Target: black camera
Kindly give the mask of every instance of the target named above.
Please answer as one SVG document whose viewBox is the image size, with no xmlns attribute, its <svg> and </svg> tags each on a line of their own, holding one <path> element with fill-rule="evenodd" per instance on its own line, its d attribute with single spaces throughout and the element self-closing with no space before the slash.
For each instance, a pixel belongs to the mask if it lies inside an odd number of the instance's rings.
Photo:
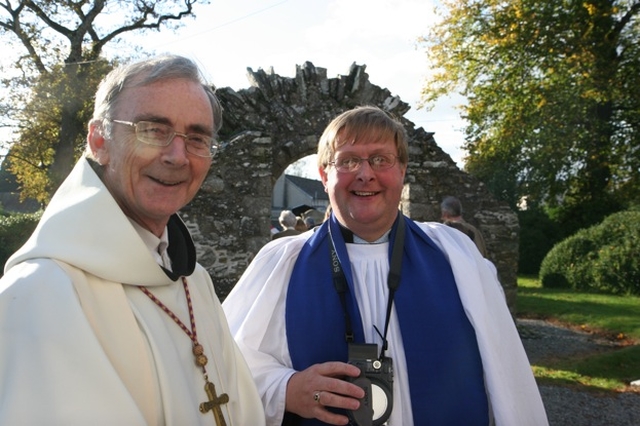
<svg viewBox="0 0 640 426">
<path fill-rule="evenodd" d="M 378 348 L 376 344 L 351 344 L 349 346 L 349 358 L 348 362 L 360 368 L 361 372 L 360 376 L 353 378 L 351 377 L 347 380 L 362 388 L 365 392 L 365 396 L 360 400 L 361 404 L 358 410 L 348 412 L 350 419 L 359 426 L 381 426 L 387 421 L 391 414 L 393 403 L 393 367 L 391 358 L 378 358 Z"/>
</svg>

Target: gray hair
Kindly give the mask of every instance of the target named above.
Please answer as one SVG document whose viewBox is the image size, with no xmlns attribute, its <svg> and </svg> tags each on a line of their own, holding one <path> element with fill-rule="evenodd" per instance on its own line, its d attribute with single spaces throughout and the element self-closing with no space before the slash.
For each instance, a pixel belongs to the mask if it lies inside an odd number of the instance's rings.
<svg viewBox="0 0 640 426">
<path fill-rule="evenodd" d="M 462 216 L 462 207 L 461 203 L 459 199 L 453 196 L 448 196 L 443 199 L 441 206 L 441 211 L 444 215 L 445 213 L 450 217 L 455 217 Z"/>
<path fill-rule="evenodd" d="M 279 223 L 284 227 L 295 227 L 295 226 L 297 222 L 297 218 L 295 214 L 290 210 L 283 210 L 280 214 L 279 219 Z"/>
<path fill-rule="evenodd" d="M 315 219 L 312 217 L 306 217 L 304 220 L 305 225 L 310 229 L 314 227 L 315 227 Z"/>
<path fill-rule="evenodd" d="M 173 79 L 184 79 L 201 84 L 208 97 L 212 107 L 214 128 L 214 139 L 222 124 L 222 108 L 218 99 L 215 94 L 215 87 L 207 84 L 203 75 L 195 62 L 190 59 L 176 55 L 164 55 L 118 67 L 104 77 L 100 84 L 96 93 L 94 111 L 92 121 L 98 120 L 102 121 L 107 137 L 110 132 L 110 120 L 121 95 L 125 88 L 146 86 L 159 81 Z"/>
</svg>

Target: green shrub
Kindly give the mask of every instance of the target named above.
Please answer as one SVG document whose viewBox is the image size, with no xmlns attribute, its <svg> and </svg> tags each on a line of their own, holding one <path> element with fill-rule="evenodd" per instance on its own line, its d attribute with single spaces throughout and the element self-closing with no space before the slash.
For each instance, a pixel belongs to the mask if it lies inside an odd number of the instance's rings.
<svg viewBox="0 0 640 426">
<path fill-rule="evenodd" d="M 21 214 L 13 214 L 0 216 L 0 275 L 7 260 L 14 252 L 24 244 L 34 230 L 41 216 L 42 212 Z"/>
<path fill-rule="evenodd" d="M 543 260 L 540 270 L 540 279 L 543 287 L 556 288 L 561 287 L 615 294 L 631 294 L 640 295 L 640 211 L 624 211 L 609 216 L 602 223 L 580 231 L 555 245 Z"/>
</svg>

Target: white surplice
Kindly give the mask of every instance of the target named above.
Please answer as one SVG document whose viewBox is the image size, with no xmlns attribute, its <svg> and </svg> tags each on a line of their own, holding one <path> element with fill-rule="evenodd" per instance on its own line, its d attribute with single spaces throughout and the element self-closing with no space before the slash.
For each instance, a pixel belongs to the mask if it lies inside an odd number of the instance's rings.
<svg viewBox="0 0 640 426">
<path fill-rule="evenodd" d="M 507 306 L 493 265 L 482 257 L 468 237 L 458 231 L 438 223 L 419 223 L 420 227 L 440 248 L 451 263 L 459 294 L 466 314 L 475 330 L 483 366 L 490 408 L 495 424 L 501 426 L 544 426 L 548 424 L 544 407 L 527 358 Z M 286 297 L 290 276 L 302 246 L 313 233 L 309 232 L 298 236 L 280 239 L 267 244 L 257 255 L 223 304 L 232 331 L 253 373 L 264 405 L 269 425 L 280 425 L 285 409 L 286 384 L 294 371 L 288 349 L 285 319 Z M 389 268 L 387 244 L 347 244 L 358 304 L 364 324 L 376 325 L 379 330 L 383 331 L 388 297 L 387 277 Z M 389 349 L 387 353 L 394 361 L 394 408 L 388 425 L 409 426 L 413 424 L 407 371 L 401 335 L 394 309 L 389 328 Z M 380 343 L 380 338 L 374 328 L 364 328 L 366 341 Z M 309 269 L 329 267 L 327 265 L 313 265 Z"/>
</svg>

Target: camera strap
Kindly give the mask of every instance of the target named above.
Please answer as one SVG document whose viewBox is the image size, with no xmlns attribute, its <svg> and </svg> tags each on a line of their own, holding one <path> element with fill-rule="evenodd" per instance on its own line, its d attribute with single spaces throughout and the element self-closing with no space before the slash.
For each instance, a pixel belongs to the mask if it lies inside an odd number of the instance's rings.
<svg viewBox="0 0 640 426">
<path fill-rule="evenodd" d="M 391 253 L 390 266 L 387 282 L 389 290 L 389 296 L 387 306 L 384 333 L 381 337 L 382 339 L 382 346 L 380 359 L 384 358 L 384 353 L 388 347 L 387 336 L 393 301 L 395 292 L 400 285 L 403 250 L 405 235 L 405 222 L 402 214 L 398 212 L 396 233 Z M 329 227 L 329 247 L 332 266 L 332 273 L 334 286 L 339 296 L 343 310 L 345 319 L 345 339 L 347 343 L 353 342 L 354 336 L 351 320 L 347 309 L 346 294 L 348 288 L 347 281 L 335 248 L 331 231 L 331 227 Z"/>
</svg>

